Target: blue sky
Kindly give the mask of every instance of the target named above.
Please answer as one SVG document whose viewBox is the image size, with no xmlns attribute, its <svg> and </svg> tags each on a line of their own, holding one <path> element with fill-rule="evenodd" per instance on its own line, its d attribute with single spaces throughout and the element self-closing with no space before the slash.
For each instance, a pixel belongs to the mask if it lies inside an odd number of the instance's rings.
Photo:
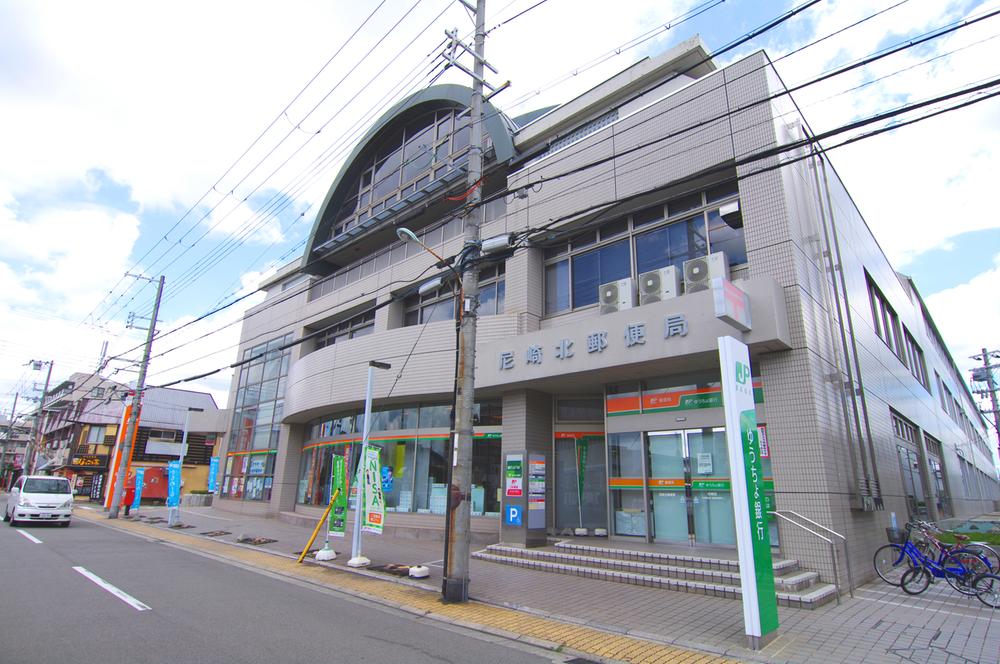
<svg viewBox="0 0 1000 664">
<path fill-rule="evenodd" d="M 234 297 L 254 291 L 263 274 L 296 256 L 345 152 L 400 89 L 392 87 L 433 54 L 446 28 L 470 29 L 462 8 L 445 0 L 390 0 L 326 68 L 322 68 L 375 4 L 321 1 L 177 3 L 162 6 L 106 0 L 85 3 L 14 0 L 0 4 L 0 104 L 7 119 L 0 129 L 0 229 L 7 241 L 0 251 L 0 388 L 0 408 L 8 408 L 14 394 L 39 378 L 23 365 L 30 359 L 55 359 L 57 381 L 76 371 L 93 371 L 103 340 L 115 355 L 141 343 L 143 331 L 124 328 L 129 311 L 148 316 L 153 287 L 121 277 L 127 269 L 168 279 L 160 329 L 171 329 Z M 992 197 L 999 161 L 1000 102 L 994 100 L 831 153 L 832 160 L 890 259 L 918 283 L 958 361 L 984 345 L 999 348 L 1000 227 Z M 495 100 L 510 116 L 569 99 L 639 59 L 698 33 L 712 51 L 772 18 L 793 3 L 728 0 L 683 23 L 675 19 L 707 2 L 637 0 L 622 3 L 551 0 L 490 33 L 486 56 L 514 86 Z M 997 75 L 999 17 L 795 95 L 815 131 Z M 864 3 L 826 2 L 720 59 L 720 65 L 762 48 L 774 58 L 880 10 L 885 14 L 777 63 L 788 85 L 956 20 L 997 8 L 997 2 L 886 1 Z M 157 350 L 179 347 L 150 367 L 152 384 L 225 366 L 235 359 L 239 315 L 254 299 L 160 342 Z M 490 1 L 489 27 L 536 3 Z M 228 372 L 189 387 L 209 390 L 224 404 Z M 261 213 L 268 200 L 293 186 L 286 210 L 273 217 Z M 659 27 L 658 35 L 593 67 L 585 66 Z M 135 380 L 122 363 L 113 379 Z M 416 6 L 394 31 L 387 32 L 412 6 Z"/>
</svg>

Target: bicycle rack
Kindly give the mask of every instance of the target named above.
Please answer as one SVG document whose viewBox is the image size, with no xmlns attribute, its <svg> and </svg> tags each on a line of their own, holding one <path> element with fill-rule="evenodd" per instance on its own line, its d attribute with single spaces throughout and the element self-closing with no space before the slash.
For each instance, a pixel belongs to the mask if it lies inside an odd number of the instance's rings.
<svg viewBox="0 0 1000 664">
<path fill-rule="evenodd" d="M 844 555 L 850 595 L 853 599 L 853 580 L 850 563 L 848 541 L 845 536 L 792 510 L 776 510 L 767 512 L 815 536 L 829 544 L 832 559 L 834 578 L 834 584 L 837 591 L 837 604 L 840 604 L 841 587 L 839 581 L 839 570 L 837 552 L 837 548 L 833 540 L 790 518 L 787 514 L 790 514 L 842 540 L 844 549 Z"/>
</svg>

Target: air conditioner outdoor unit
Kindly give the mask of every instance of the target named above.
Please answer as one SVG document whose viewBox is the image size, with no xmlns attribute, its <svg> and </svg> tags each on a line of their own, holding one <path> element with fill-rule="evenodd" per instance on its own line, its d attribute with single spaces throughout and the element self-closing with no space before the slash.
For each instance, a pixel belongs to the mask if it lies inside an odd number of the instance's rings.
<svg viewBox="0 0 1000 664">
<path fill-rule="evenodd" d="M 685 293 L 690 293 L 707 290 L 711 287 L 711 280 L 716 277 L 729 278 L 728 264 L 725 254 L 721 251 L 699 258 L 688 260 L 683 263 L 683 272 Z"/>
<path fill-rule="evenodd" d="M 680 296 L 680 273 L 675 266 L 668 266 L 659 269 L 641 273 L 638 279 L 638 290 L 640 306 Z"/>
<path fill-rule="evenodd" d="M 631 278 L 626 278 L 600 285 L 599 292 L 600 314 L 604 314 L 613 313 L 625 309 L 631 309 L 634 305 L 634 295 L 632 282 Z"/>
</svg>

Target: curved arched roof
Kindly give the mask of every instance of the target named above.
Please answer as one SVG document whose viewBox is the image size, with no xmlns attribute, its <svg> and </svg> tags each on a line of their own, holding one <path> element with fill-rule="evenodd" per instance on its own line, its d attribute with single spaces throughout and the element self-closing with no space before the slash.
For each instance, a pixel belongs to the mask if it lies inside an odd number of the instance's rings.
<svg viewBox="0 0 1000 664">
<path fill-rule="evenodd" d="M 357 159 L 366 155 L 377 146 L 384 130 L 392 130 L 395 126 L 428 108 L 454 107 L 469 107 L 472 91 L 469 87 L 453 84 L 441 84 L 422 90 L 396 104 L 378 120 L 354 148 L 328 191 L 314 222 L 302 261 L 303 269 L 309 262 L 313 249 L 328 238 L 333 218 L 344 198 L 344 192 L 340 190 L 349 182 Z M 514 156 L 513 134 L 514 126 L 506 116 L 488 102 L 483 103 L 483 118 L 484 130 L 491 138 L 497 162 L 506 162 Z"/>
</svg>

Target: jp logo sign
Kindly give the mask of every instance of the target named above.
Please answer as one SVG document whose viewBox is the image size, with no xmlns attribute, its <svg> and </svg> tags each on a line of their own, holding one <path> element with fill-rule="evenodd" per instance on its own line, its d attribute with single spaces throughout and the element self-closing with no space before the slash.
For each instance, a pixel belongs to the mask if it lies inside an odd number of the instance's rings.
<svg viewBox="0 0 1000 664">
<path fill-rule="evenodd" d="M 522 526 L 522 507 L 515 505 L 508 505 L 506 510 L 505 519 L 506 525 L 515 526 Z"/>
</svg>

